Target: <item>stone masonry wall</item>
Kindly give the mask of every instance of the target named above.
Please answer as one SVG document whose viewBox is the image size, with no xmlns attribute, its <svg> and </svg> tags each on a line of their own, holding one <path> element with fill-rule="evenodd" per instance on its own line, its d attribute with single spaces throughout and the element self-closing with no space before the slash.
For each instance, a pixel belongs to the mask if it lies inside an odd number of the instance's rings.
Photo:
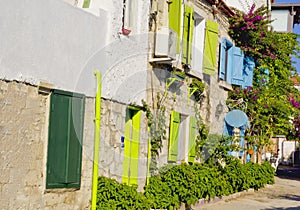
<svg viewBox="0 0 300 210">
<path fill-rule="evenodd" d="M 80 190 L 69 190 L 63 189 L 49 190 L 45 191 L 45 177 L 46 167 L 48 114 L 49 95 L 44 95 L 38 94 L 37 88 L 23 83 L 11 82 L 0 80 L 0 178 L 0 209 L 89 209 L 91 193 L 92 167 L 92 162 L 89 155 L 88 149 L 93 147 L 93 138 L 87 138 L 90 134 L 91 125 L 93 125 L 92 111 L 91 107 L 95 105 L 87 99 L 86 113 L 92 113 L 85 116 L 85 128 L 83 145 L 82 168 L 81 186 Z"/>
<path fill-rule="evenodd" d="M 123 164 L 124 156 L 124 149 L 121 144 L 121 137 L 124 136 L 126 111 L 128 105 L 118 103 L 107 100 L 102 100 L 101 105 L 101 127 L 100 131 L 101 135 L 100 140 L 99 163 L 99 174 L 107 177 L 114 178 L 120 182 L 122 181 Z M 139 161 L 138 169 L 139 173 L 138 181 L 139 189 L 141 191 L 145 183 L 147 172 L 147 150 L 148 146 L 147 125 L 146 118 L 144 112 L 141 113 L 140 134 Z"/>
</svg>

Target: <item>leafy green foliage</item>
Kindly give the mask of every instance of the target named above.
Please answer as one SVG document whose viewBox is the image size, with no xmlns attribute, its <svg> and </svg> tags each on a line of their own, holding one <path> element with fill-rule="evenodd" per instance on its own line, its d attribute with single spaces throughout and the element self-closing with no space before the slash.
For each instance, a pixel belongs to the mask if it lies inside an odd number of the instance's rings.
<svg viewBox="0 0 300 210">
<path fill-rule="evenodd" d="M 123 210 L 150 209 L 151 205 L 152 205 L 150 201 L 141 193 L 137 191 L 137 186 L 129 186 L 125 184 L 121 184 L 115 180 L 101 176 L 98 178 L 98 182 L 97 205 L 97 209 L 106 210 L 118 209 Z"/>
<path fill-rule="evenodd" d="M 205 88 L 205 83 L 201 82 L 199 79 L 193 78 L 192 77 L 192 81 L 190 85 L 188 86 L 192 89 L 196 89 L 195 90 L 193 94 L 195 98 L 195 99 L 197 102 L 201 102 L 203 98 L 203 95 L 202 94 Z"/>
<path fill-rule="evenodd" d="M 150 108 L 144 100 L 142 101 L 143 105 L 143 109 L 146 113 L 146 116 L 148 120 L 149 135 L 151 146 L 151 155 L 150 170 L 150 174 L 153 175 L 157 170 L 157 158 L 162 147 L 163 146 L 162 141 L 166 139 L 166 117 L 165 112 L 166 108 L 165 107 L 162 103 L 163 99 L 161 98 L 159 94 L 157 96 L 157 103 L 153 113 Z"/>
<path fill-rule="evenodd" d="M 238 159 L 231 157 L 226 157 L 226 165 L 224 168 L 218 164 L 211 165 L 195 163 L 192 165 L 183 164 L 175 166 L 169 169 L 167 165 L 167 170 L 163 170 L 164 172 L 156 176 L 150 178 L 150 182 L 145 188 L 145 195 L 149 200 L 153 200 L 155 204 L 154 208 L 164 208 L 171 209 L 179 207 L 181 203 L 185 203 L 188 208 L 201 198 L 209 199 L 216 196 L 220 197 L 224 195 L 228 195 L 236 192 L 253 188 L 257 189 L 262 187 L 266 184 L 270 184 L 274 183 L 274 170 L 267 161 L 261 165 L 252 163 L 243 164 L 242 165 Z"/>
<path fill-rule="evenodd" d="M 209 199 L 217 196 L 219 197 L 240 191 L 252 188 L 257 189 L 269 184 L 274 184 L 274 170 L 267 161 L 261 165 L 252 163 L 243 164 L 237 159 L 232 157 L 228 157 L 224 159 L 227 165 L 223 168 L 220 164 L 212 165 L 202 164 L 196 163 L 192 165 L 184 164 L 173 166 L 168 165 L 160 169 L 161 173 L 150 178 L 148 185 L 145 186 L 144 193 L 137 192 L 137 187 L 118 183 L 116 180 L 103 177 L 99 177 L 98 182 L 97 209 L 148 209 L 152 208 L 157 209 L 171 209 L 178 208 L 183 202 L 188 208 L 201 198 Z"/>
<path fill-rule="evenodd" d="M 207 140 L 209 131 L 202 118 L 197 104 L 195 102 L 194 107 L 195 115 L 197 127 L 197 134 L 195 144 L 195 157 L 202 162 L 204 162 L 205 158 L 203 151 L 206 141 Z"/>
<path fill-rule="evenodd" d="M 227 104 L 231 107 L 243 110 L 249 118 L 251 127 L 247 131 L 247 139 L 253 142 L 259 149 L 268 144 L 271 136 L 279 134 L 287 136 L 291 138 L 297 137 L 296 127 L 298 126 L 298 121 L 291 122 L 291 118 L 296 120 L 299 115 L 299 109 L 294 106 L 296 102 L 290 102 L 291 97 L 299 98 L 299 91 L 296 91 L 290 79 L 296 73 L 291 61 L 291 55 L 295 55 L 299 50 L 296 34 L 290 33 L 281 33 L 272 31 L 269 26 L 270 22 L 268 15 L 268 9 L 265 7 L 261 7 L 256 10 L 254 4 L 248 14 L 241 11 L 235 10 L 236 15 L 229 20 L 230 26 L 229 33 L 237 45 L 244 51 L 246 55 L 253 57 L 256 61 L 256 67 L 254 71 L 253 88 L 242 89 L 236 86 L 229 94 Z"/>
</svg>

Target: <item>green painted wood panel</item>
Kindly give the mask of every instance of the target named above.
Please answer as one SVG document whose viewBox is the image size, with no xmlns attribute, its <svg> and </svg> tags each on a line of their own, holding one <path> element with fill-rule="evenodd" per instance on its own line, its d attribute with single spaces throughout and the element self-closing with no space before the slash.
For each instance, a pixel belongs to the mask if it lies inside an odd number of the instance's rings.
<svg viewBox="0 0 300 210">
<path fill-rule="evenodd" d="M 84 0 L 83 7 L 84 8 L 89 8 L 90 4 L 90 0 Z"/>
<path fill-rule="evenodd" d="M 64 91 L 54 90 L 50 97 L 50 110 L 48 134 L 47 168 L 46 184 L 46 188 L 68 188 L 73 187 L 80 188 L 81 168 L 82 146 L 84 114 L 84 107 L 85 99 L 84 95 Z"/>
<path fill-rule="evenodd" d="M 129 185 L 138 184 L 138 167 L 140 139 L 140 121 L 141 111 L 130 107 L 126 109 L 125 130 L 124 137 L 125 135 L 124 146 L 125 144 L 124 151 L 123 171 L 122 174 L 122 182 L 127 184 Z"/>
<path fill-rule="evenodd" d="M 192 42 L 193 40 L 194 21 L 193 12 L 194 14 L 194 8 L 190 6 L 186 5 L 185 4 L 184 22 L 184 31 L 183 38 L 184 36 L 183 43 L 183 62 L 188 65 L 192 64 L 191 63 Z"/>
<path fill-rule="evenodd" d="M 173 31 L 177 33 L 177 53 L 181 52 L 180 51 L 180 44 L 181 26 L 181 15 L 182 0 L 171 0 L 169 6 L 169 26 Z"/>
<path fill-rule="evenodd" d="M 140 134 L 140 121 L 141 111 L 137 111 L 132 118 L 132 135 L 131 156 L 130 173 L 131 171 L 130 178 L 130 185 L 135 184 L 137 185 L 138 183 L 138 168 L 139 152 Z"/>
<path fill-rule="evenodd" d="M 189 134 L 189 138 L 188 151 L 188 162 L 194 162 L 195 158 L 195 152 L 196 138 L 197 126 L 196 122 L 196 118 L 194 116 L 190 116 Z"/>
<path fill-rule="evenodd" d="M 129 171 L 131 151 L 130 147 L 131 145 L 131 132 L 132 122 L 131 111 L 128 107 L 126 110 L 125 126 L 124 139 L 124 158 L 123 165 L 122 182 L 128 184 L 129 184 Z"/>
<path fill-rule="evenodd" d="M 68 183 L 75 183 L 80 184 L 81 167 L 82 153 L 82 149 L 83 125 L 84 102 L 81 98 L 77 98 L 75 97 L 71 99 L 71 104 L 70 102 L 71 107 L 70 112 L 71 113 L 69 125 L 70 125 L 69 135 L 70 137 L 68 143 L 69 143 L 68 158 L 68 170 L 67 179 Z M 77 114 L 80 113 L 82 114 Z"/>
<path fill-rule="evenodd" d="M 68 113 L 69 105 L 69 97 L 65 96 L 61 96 L 56 94 L 52 94 L 50 100 L 51 100 L 49 122 L 49 139 L 48 144 L 47 167 L 47 187 L 55 186 L 61 183 L 62 184 L 66 183 L 66 178 L 67 154 L 67 143 L 66 139 L 68 139 L 68 132 L 66 132 L 69 128 L 68 129 L 69 119 L 69 111 Z"/>
<path fill-rule="evenodd" d="M 218 25 L 216 22 L 209 20 L 206 21 L 205 40 L 204 52 L 203 65 L 203 73 L 211 75 L 215 74 L 216 65 L 217 57 L 218 37 Z"/>
<path fill-rule="evenodd" d="M 176 162 L 177 161 L 178 151 L 178 140 L 180 121 L 180 113 L 176 112 L 177 111 L 172 111 L 171 115 L 170 124 L 170 132 L 169 145 L 169 149 L 168 160 L 172 162 Z"/>
</svg>

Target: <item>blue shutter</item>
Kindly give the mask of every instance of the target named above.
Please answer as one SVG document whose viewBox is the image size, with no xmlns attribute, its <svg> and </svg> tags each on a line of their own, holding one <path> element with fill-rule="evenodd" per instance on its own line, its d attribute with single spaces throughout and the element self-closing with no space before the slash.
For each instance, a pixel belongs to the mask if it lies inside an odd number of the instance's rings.
<svg viewBox="0 0 300 210">
<path fill-rule="evenodd" d="M 228 39 L 224 38 L 223 37 L 221 43 L 220 47 L 220 51 L 219 74 L 219 78 L 228 82 L 227 76 L 228 74 L 227 70 L 231 70 L 231 63 L 229 67 L 228 62 L 232 62 L 231 58 L 232 54 L 230 54 L 230 50 L 228 49 L 231 49 L 233 45 Z"/>
<path fill-rule="evenodd" d="M 231 47 L 231 48 L 227 50 L 227 63 L 226 67 L 227 69 L 226 78 L 226 82 L 230 84 L 232 84 L 232 76 L 233 60 L 233 48 L 235 47 Z"/>
<path fill-rule="evenodd" d="M 220 45 L 220 54 L 219 71 L 219 78 L 223 80 L 225 80 L 226 70 L 226 51 L 227 49 L 226 40 L 227 39 L 223 38 Z"/>
<path fill-rule="evenodd" d="M 228 50 L 232 50 L 232 64 L 231 62 L 232 69 L 232 73 L 231 84 L 238 85 L 242 85 L 243 83 L 243 63 L 244 55 L 241 49 L 238 47 L 233 46 L 233 47 Z"/>
<path fill-rule="evenodd" d="M 248 56 L 245 56 L 244 60 L 243 77 L 243 83 L 242 88 L 251 87 L 253 86 L 253 74 L 255 66 L 255 62 L 253 58 Z"/>
</svg>

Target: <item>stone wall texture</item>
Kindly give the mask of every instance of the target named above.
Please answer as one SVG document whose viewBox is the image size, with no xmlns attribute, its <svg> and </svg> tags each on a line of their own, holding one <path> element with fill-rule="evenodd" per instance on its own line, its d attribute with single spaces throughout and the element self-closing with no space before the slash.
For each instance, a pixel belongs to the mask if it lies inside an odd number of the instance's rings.
<svg viewBox="0 0 300 210">
<path fill-rule="evenodd" d="M 48 113 L 49 95 L 44 95 L 38 94 L 37 87 L 17 82 L 7 82 L 0 79 L 0 173 L 0 209 L 89 209 L 91 193 L 92 167 L 92 159 L 85 153 L 89 147 L 92 147 L 93 139 L 86 138 L 93 127 L 89 126 L 89 122 L 93 123 L 93 118 L 86 113 L 85 120 L 85 137 L 83 143 L 82 170 L 81 185 L 80 190 L 68 190 L 64 189 L 54 190 L 45 190 L 45 183 L 46 161 L 48 134 Z M 87 100 L 87 110 L 89 110 L 89 104 L 95 105 Z"/>
</svg>

